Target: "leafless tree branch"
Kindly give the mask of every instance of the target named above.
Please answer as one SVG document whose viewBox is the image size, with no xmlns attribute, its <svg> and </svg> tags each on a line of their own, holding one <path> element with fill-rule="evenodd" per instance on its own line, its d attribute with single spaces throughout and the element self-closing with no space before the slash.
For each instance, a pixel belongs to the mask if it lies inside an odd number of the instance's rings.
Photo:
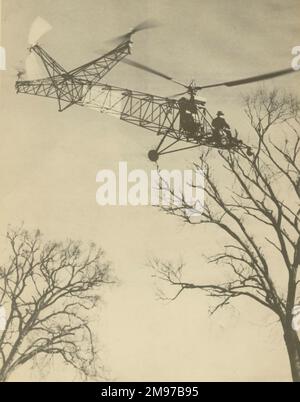
<svg viewBox="0 0 300 402">
<path fill-rule="evenodd" d="M 103 250 L 91 245 L 88 250 L 84 251 L 80 243 L 70 240 L 65 243 L 55 242 L 44 242 L 41 234 L 38 230 L 32 235 L 23 228 L 15 229 L 10 228 L 6 234 L 11 248 L 11 255 L 8 263 L 0 268 L 0 303 L 5 309 L 7 316 L 5 329 L 0 335 L 0 380 L 4 381 L 16 368 L 29 361 L 34 361 L 48 357 L 59 357 L 83 374 L 85 378 L 99 377 L 100 373 L 94 363 L 96 358 L 95 341 L 89 324 L 90 318 L 89 312 L 100 302 L 100 289 L 104 286 L 114 282 L 110 274 L 110 264 L 105 261 Z"/>
</svg>

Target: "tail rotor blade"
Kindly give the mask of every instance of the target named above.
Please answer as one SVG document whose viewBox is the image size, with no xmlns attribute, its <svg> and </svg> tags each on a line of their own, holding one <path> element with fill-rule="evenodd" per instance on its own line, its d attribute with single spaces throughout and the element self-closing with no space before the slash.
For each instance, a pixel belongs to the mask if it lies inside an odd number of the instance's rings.
<svg viewBox="0 0 300 402">
<path fill-rule="evenodd" d="M 131 33 L 127 33 L 110 39 L 105 41 L 104 43 L 112 45 L 118 45 L 126 41 L 130 40 Z"/>
<path fill-rule="evenodd" d="M 32 24 L 30 28 L 28 39 L 28 42 L 30 46 L 34 46 L 42 36 L 43 36 L 52 29 L 52 27 L 47 21 L 40 17 L 37 17 Z"/>
<path fill-rule="evenodd" d="M 26 77 L 31 80 L 38 79 L 42 78 L 44 73 L 43 67 L 42 64 L 39 59 L 34 53 L 30 53 L 27 57 L 25 61 L 25 69 Z"/>
</svg>

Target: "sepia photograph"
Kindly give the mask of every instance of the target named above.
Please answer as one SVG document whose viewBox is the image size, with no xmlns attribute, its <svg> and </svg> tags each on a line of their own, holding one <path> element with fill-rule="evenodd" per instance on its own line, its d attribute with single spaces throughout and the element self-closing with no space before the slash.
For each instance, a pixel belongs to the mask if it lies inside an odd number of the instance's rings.
<svg viewBox="0 0 300 402">
<path fill-rule="evenodd" d="M 192 399 L 199 398 L 202 382 L 300 382 L 300 4 L 300 0 L 68 0 L 0 0 L 0 179 L 0 383 L 97 383 L 97 395 L 103 398 L 185 397 Z"/>
</svg>

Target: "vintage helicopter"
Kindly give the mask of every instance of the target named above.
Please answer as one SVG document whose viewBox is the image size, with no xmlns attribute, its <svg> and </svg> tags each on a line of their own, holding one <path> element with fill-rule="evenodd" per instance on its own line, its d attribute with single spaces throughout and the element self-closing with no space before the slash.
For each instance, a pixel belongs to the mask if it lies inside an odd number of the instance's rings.
<svg viewBox="0 0 300 402">
<path fill-rule="evenodd" d="M 156 26 L 152 21 L 145 21 L 124 35 L 116 38 L 117 44 L 112 50 L 97 58 L 77 68 L 67 71 L 59 64 L 37 43 L 30 46 L 30 52 L 39 56 L 48 74 L 47 78 L 32 80 L 21 80 L 23 73 L 18 75 L 16 86 L 17 93 L 21 93 L 57 99 L 60 113 L 73 105 L 83 106 L 113 115 L 124 121 L 156 133 L 160 137 L 157 147 L 148 152 L 148 158 L 155 163 L 161 155 L 172 153 L 203 146 L 232 151 L 245 151 L 250 157 L 252 154 L 251 147 L 245 144 L 227 128 L 214 128 L 213 118 L 206 107 L 206 102 L 197 96 L 199 90 L 222 86 L 232 87 L 244 84 L 265 80 L 294 72 L 292 68 L 282 70 L 238 80 L 200 86 L 193 82 L 187 85 L 176 80 L 169 76 L 149 67 L 125 58 L 130 55 L 133 42 L 131 37 L 138 32 Z M 120 62 L 123 62 L 161 77 L 183 87 L 185 92 L 169 97 L 163 97 L 110 85 L 101 82 L 108 72 Z"/>
</svg>

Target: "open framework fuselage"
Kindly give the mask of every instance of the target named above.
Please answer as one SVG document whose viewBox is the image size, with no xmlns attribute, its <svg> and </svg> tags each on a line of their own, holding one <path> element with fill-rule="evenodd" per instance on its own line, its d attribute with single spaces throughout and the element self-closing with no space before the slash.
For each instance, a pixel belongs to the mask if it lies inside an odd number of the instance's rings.
<svg viewBox="0 0 300 402">
<path fill-rule="evenodd" d="M 163 154 L 204 145 L 226 148 L 226 144 L 217 143 L 213 138 L 212 117 L 207 110 L 202 100 L 181 98 L 177 100 L 122 88 L 101 83 L 104 76 L 124 58 L 131 53 L 131 41 L 128 40 L 104 55 L 71 71 L 67 71 L 60 65 L 39 45 L 35 45 L 31 49 L 41 59 L 48 74 L 48 78 L 28 81 L 16 81 L 16 87 L 17 93 L 21 93 L 57 99 L 60 112 L 74 105 L 87 107 L 103 113 L 108 113 L 125 121 L 156 133 L 161 136 L 160 142 L 150 159 L 157 160 L 158 156 Z M 166 139 L 170 140 L 168 144 L 163 144 Z"/>
</svg>

